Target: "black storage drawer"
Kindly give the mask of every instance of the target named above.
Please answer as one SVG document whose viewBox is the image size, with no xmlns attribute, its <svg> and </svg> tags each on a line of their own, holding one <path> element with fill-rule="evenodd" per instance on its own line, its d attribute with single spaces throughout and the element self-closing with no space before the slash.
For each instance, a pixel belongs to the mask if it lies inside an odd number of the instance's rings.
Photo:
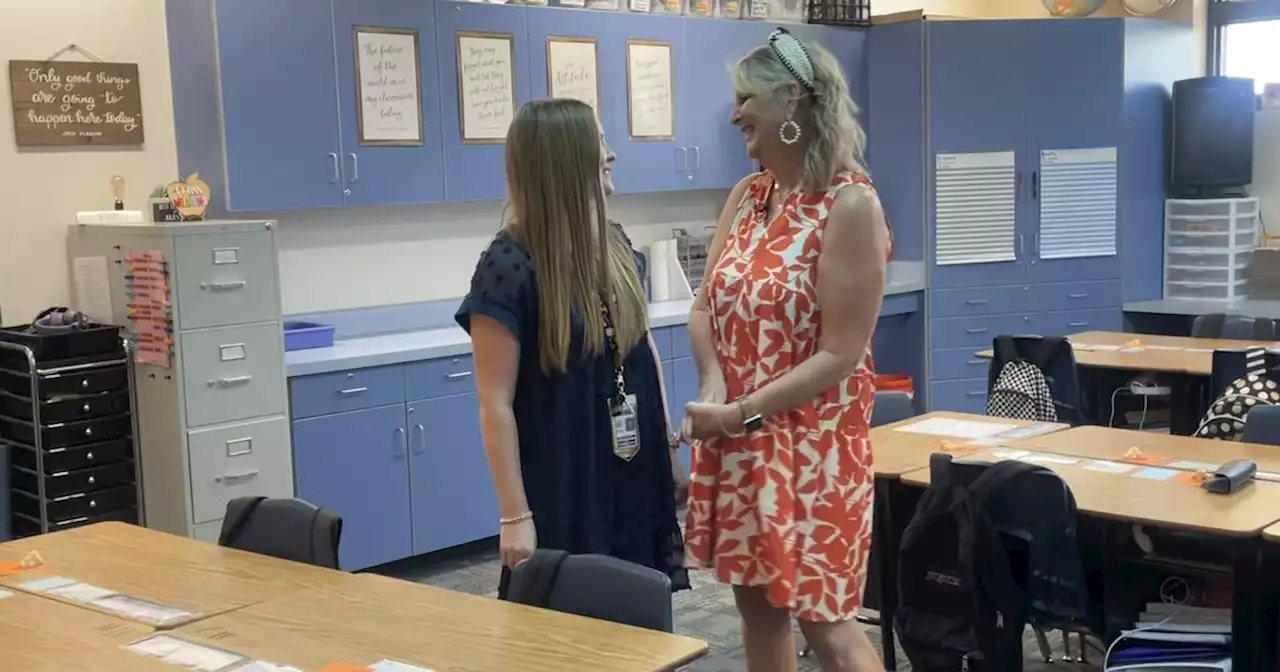
<svg viewBox="0 0 1280 672">
<path fill-rule="evenodd" d="M 102 515 L 137 506 L 137 494 L 135 486 L 130 485 L 89 493 L 80 493 L 47 499 L 46 511 L 50 524 L 69 521 L 76 518 Z M 11 505 L 13 512 L 39 520 L 38 497 L 25 495 L 22 491 L 14 490 L 11 493 Z"/>
<path fill-rule="evenodd" d="M 52 532 L 84 526 L 102 522 L 124 522 L 136 524 L 139 520 L 136 508 L 128 508 L 102 515 L 77 517 L 56 523 L 50 523 L 49 531 Z M 11 523 L 11 531 L 14 538 L 21 538 L 41 534 L 38 518 L 33 520 L 20 516 L 13 516 Z"/>
<path fill-rule="evenodd" d="M 45 425 L 40 428 L 42 444 L 45 448 L 79 445 L 110 439 L 130 436 L 132 427 L 131 416 L 127 414 L 103 418 L 98 418 L 70 423 L 57 423 L 50 425 Z M 0 437 L 30 446 L 34 445 L 36 428 L 28 422 L 0 416 Z"/>
<path fill-rule="evenodd" d="M 29 324 L 0 328 L 0 340 L 25 346 L 31 350 L 34 357 L 38 362 L 44 362 L 86 357 L 99 357 L 119 352 L 122 346 L 119 334 L 121 326 L 94 324 L 86 328 L 56 333 L 34 333 Z M 15 350 L 4 348 L 2 358 L 21 358 L 22 366 L 26 365 L 25 356 Z"/>
<path fill-rule="evenodd" d="M 40 402 L 40 419 L 42 424 L 63 423 L 130 412 L 128 389 L 111 392 L 63 397 Z M 32 420 L 32 402 L 29 397 L 0 390 L 0 415 L 26 420 Z"/>
<path fill-rule="evenodd" d="M 52 498 L 82 492 L 92 492 L 132 483 L 135 479 L 134 463 L 130 460 L 78 470 L 58 472 L 45 477 L 45 497 Z M 36 472 L 17 469 L 12 469 L 10 474 L 11 486 L 31 494 L 37 494 L 39 489 L 38 478 Z"/>
<path fill-rule="evenodd" d="M 49 448 L 44 449 L 44 466 L 46 474 L 80 469 L 129 459 L 133 457 L 132 442 L 129 437 L 76 446 Z M 10 444 L 9 456 L 11 464 L 31 471 L 37 470 L 35 449 L 29 446 Z"/>
<path fill-rule="evenodd" d="M 49 374 L 38 376 L 39 397 L 43 400 L 50 400 L 62 397 L 111 391 L 124 390 L 128 388 L 128 373 L 125 365 L 119 365 L 73 372 Z M 0 369 L 0 389 L 19 395 L 30 396 L 30 377 L 27 373 Z"/>
</svg>

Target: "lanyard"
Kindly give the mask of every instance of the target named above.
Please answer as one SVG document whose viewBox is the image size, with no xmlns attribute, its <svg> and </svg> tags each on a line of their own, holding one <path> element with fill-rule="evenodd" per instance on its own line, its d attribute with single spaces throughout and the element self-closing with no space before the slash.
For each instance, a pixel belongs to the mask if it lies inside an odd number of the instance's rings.
<svg viewBox="0 0 1280 672">
<path fill-rule="evenodd" d="M 611 402 L 612 407 L 620 407 L 626 403 L 623 360 L 616 337 L 616 332 L 608 302 L 601 296 L 601 306 L 606 342 L 613 364 L 615 388 Z"/>
</svg>

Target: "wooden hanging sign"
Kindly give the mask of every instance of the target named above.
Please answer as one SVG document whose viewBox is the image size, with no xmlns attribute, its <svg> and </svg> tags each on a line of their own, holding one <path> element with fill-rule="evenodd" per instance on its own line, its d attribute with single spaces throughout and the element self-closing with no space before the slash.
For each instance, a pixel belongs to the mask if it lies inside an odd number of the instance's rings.
<svg viewBox="0 0 1280 672">
<path fill-rule="evenodd" d="M 142 109 L 137 64 L 83 61 L 32 61 L 10 60 L 9 70 L 16 143 L 18 147 L 140 145 L 144 142 Z"/>
</svg>

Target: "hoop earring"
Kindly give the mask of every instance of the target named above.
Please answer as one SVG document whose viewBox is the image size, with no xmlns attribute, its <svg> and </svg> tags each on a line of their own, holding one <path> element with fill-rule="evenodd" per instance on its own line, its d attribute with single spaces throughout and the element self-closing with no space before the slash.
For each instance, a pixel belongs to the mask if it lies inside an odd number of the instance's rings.
<svg viewBox="0 0 1280 672">
<path fill-rule="evenodd" d="M 779 128 L 779 137 L 781 142 L 787 145 L 793 145 L 801 139 L 802 135 L 802 128 L 789 116 Z"/>
</svg>

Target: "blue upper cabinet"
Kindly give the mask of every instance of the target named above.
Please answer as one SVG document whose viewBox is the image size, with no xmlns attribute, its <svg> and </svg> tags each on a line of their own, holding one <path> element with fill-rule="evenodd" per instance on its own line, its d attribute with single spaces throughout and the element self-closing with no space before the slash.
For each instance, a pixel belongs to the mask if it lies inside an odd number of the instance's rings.
<svg viewBox="0 0 1280 672">
<path fill-rule="evenodd" d="M 600 69 L 602 79 L 615 79 L 622 82 L 622 95 L 607 110 L 614 135 L 608 139 L 618 157 L 613 169 L 613 180 L 618 193 L 640 193 L 678 190 L 692 188 L 692 173 L 696 169 L 697 149 L 692 146 L 686 121 L 693 110 L 689 106 L 689 80 L 685 74 L 688 63 L 681 17 L 656 15 L 611 13 L 603 28 L 609 43 L 621 47 L 602 51 Z M 672 120 L 667 135 L 642 137 L 633 131 L 629 92 L 629 43 L 669 46 Z M 641 54 L 646 60 L 653 61 L 651 57 Z"/>
<path fill-rule="evenodd" d="M 1025 69 L 1024 60 L 1010 56 L 1031 48 L 1024 21 L 942 21 L 927 23 L 928 55 L 928 130 L 931 151 L 925 159 L 930 184 L 929 242 L 934 251 L 930 285 L 936 288 L 1023 283 L 1027 277 L 1022 258 L 1026 237 L 1018 223 L 1023 183 L 1029 174 L 1025 151 L 1026 125 L 1023 84 Z"/>
<path fill-rule="evenodd" d="M 215 7 L 219 84 L 225 153 L 226 205 L 228 210 L 265 210 L 338 205 L 343 203 L 336 77 L 330 3 L 324 0 L 216 0 Z M 180 147 L 180 171 L 210 174 L 221 169 L 183 154 Z M 185 123 L 191 118 L 176 123 L 181 146 Z M 173 80 L 186 76 L 188 71 L 174 67 Z M 180 58 L 177 65 L 187 65 L 191 59 Z"/>
<path fill-rule="evenodd" d="M 439 102 L 441 112 L 444 165 L 448 167 L 445 177 L 445 194 L 448 201 L 498 200 L 505 196 L 505 144 L 499 133 L 484 133 L 485 139 L 464 140 L 461 104 L 463 84 L 459 78 L 459 35 L 476 38 L 476 52 L 461 55 L 481 68 L 503 71 L 500 63 L 494 63 L 507 55 L 480 53 L 492 44 L 481 40 L 509 39 L 509 63 L 513 81 L 500 81 L 473 85 L 468 97 L 473 104 L 483 104 L 485 99 L 512 97 L 517 108 L 530 98 L 530 84 L 528 75 L 529 43 L 526 8 L 518 5 L 475 4 L 443 1 L 436 2 L 437 20 L 435 42 L 441 76 Z M 508 87 L 509 95 L 481 90 L 496 87 Z"/>
<path fill-rule="evenodd" d="M 681 69 L 690 85 L 685 88 L 681 106 L 686 120 L 686 135 L 694 145 L 690 186 L 701 189 L 729 188 L 756 169 L 756 163 L 747 155 L 743 134 L 729 122 L 736 96 L 729 66 L 754 49 L 765 44 L 773 25 L 754 21 L 726 21 L 689 18 L 683 22 L 687 64 Z"/>
<path fill-rule="evenodd" d="M 335 44 L 343 146 L 342 161 L 345 201 L 349 204 L 425 203 L 444 200 L 444 181 L 439 98 L 439 70 L 437 64 L 435 12 L 432 4 L 421 0 L 333 0 L 333 39 Z M 359 108 L 361 95 L 376 96 L 377 90 L 365 90 L 357 84 L 356 27 L 415 31 L 417 37 L 418 59 L 418 101 L 422 130 L 422 145 L 393 144 L 373 138 L 362 140 L 360 129 L 362 118 Z"/>
<path fill-rule="evenodd" d="M 1117 18 L 1082 21 L 1034 21 L 1028 26 L 1027 74 L 1025 81 L 1026 147 L 1031 173 L 1031 198 L 1025 206 L 1029 237 L 1028 281 L 1041 282 L 1120 277 L 1121 266 L 1117 250 L 1118 199 L 1118 166 L 1124 111 L 1125 22 Z"/>
</svg>

